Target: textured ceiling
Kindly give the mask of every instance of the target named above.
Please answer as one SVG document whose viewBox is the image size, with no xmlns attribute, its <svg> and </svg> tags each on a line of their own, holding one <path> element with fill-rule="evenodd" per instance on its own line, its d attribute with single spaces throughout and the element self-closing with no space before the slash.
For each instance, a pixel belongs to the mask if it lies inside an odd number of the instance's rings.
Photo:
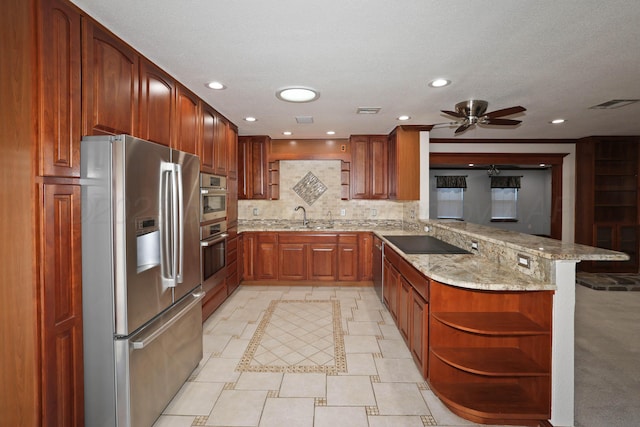
<svg viewBox="0 0 640 427">
<path fill-rule="evenodd" d="M 404 124 L 424 125 L 450 121 L 439 110 L 452 109 L 457 102 L 473 98 L 489 101 L 489 111 L 521 104 L 528 111 L 510 118 L 524 121 L 517 127 L 475 127 L 455 138 L 575 138 L 592 135 L 640 135 L 640 103 L 612 110 L 588 109 L 592 106 L 613 99 L 640 98 L 640 2 L 636 0 L 481 0 L 477 1 L 381 0 L 219 0 L 72 0 L 73 2 L 216 108 L 239 127 L 240 135 L 267 134 L 274 138 L 284 138 L 282 131 L 291 130 L 294 138 L 326 138 L 325 131 L 334 130 L 337 138 L 362 133 L 388 133 L 399 123 L 395 117 L 405 113 L 413 118 Z M 291 85 L 309 86 L 321 91 L 320 99 L 310 104 L 289 104 L 275 98 L 276 89 Z M 452 80 L 451 86 L 434 90 L 426 85 L 437 76 Z M 434 128 L 432 138 L 451 138 L 455 127 Z M 225 91 L 210 91 L 203 84 L 216 79 L 228 86 Z M 357 107 L 381 107 L 378 115 L 355 115 Z M 297 115 L 313 115 L 314 124 L 295 124 Z M 548 121 L 562 116 L 568 122 L 552 126 Z M 251 114 L 259 120 L 248 124 L 242 118 Z"/>
</svg>

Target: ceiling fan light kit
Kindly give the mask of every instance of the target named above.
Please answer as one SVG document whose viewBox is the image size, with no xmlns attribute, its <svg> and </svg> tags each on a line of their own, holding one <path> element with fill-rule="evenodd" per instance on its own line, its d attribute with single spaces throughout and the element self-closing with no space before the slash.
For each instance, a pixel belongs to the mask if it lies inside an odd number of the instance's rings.
<svg viewBox="0 0 640 427">
<path fill-rule="evenodd" d="M 459 125 L 454 134 L 460 134 L 472 126 L 477 124 L 482 125 L 488 125 L 511 126 L 520 124 L 521 120 L 506 119 L 500 118 L 526 111 L 525 107 L 515 106 L 486 113 L 488 106 L 488 102 L 483 100 L 472 100 L 474 99 L 460 102 L 455 105 L 455 111 L 447 110 L 440 110 L 444 113 L 461 120 L 450 123 L 453 125 Z"/>
</svg>

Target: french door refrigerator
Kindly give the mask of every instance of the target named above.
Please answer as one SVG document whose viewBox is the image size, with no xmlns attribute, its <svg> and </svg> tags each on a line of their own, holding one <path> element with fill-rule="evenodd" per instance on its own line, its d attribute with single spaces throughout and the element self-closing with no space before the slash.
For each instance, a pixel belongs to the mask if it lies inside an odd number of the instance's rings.
<svg viewBox="0 0 640 427">
<path fill-rule="evenodd" d="M 199 252 L 199 163 L 198 157 L 126 135 L 84 137 L 81 144 L 83 318 L 85 397 L 85 425 L 97 426 L 140 427 L 151 426 L 202 358 L 202 321 Z"/>
</svg>

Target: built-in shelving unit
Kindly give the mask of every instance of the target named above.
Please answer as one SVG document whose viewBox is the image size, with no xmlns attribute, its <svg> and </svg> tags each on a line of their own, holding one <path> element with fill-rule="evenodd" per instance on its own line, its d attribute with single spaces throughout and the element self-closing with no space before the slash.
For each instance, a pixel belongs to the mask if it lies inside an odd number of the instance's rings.
<svg viewBox="0 0 640 427">
<path fill-rule="evenodd" d="M 552 291 L 483 291 L 459 288 L 432 281 L 430 287 L 431 312 L 430 317 L 429 371 L 428 380 L 434 392 L 454 413 L 475 422 L 495 424 L 537 425 L 551 417 L 551 335 Z"/>
</svg>

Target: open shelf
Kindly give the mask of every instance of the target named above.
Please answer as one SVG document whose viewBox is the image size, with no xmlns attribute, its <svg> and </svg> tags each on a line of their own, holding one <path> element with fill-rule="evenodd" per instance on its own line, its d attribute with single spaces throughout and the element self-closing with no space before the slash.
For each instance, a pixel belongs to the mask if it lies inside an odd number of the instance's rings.
<svg viewBox="0 0 640 427">
<path fill-rule="evenodd" d="M 432 348 L 431 352 L 443 362 L 458 369 L 475 374 L 489 376 L 549 376 L 550 372 L 529 358 L 527 354 L 520 349 L 511 347 L 485 348 L 440 348 Z"/>
<path fill-rule="evenodd" d="M 453 328 L 472 333 L 487 335 L 533 335 L 550 334 L 549 330 L 544 328 L 520 313 L 516 312 L 436 312 L 432 314 L 433 318 Z"/>
<path fill-rule="evenodd" d="M 547 404 L 535 401 L 520 385 L 513 383 L 496 384 L 476 383 L 448 383 L 432 382 L 431 385 L 436 395 L 455 413 L 475 422 L 509 424 L 526 424 L 525 420 L 546 420 L 550 418 L 550 411 Z"/>
</svg>

